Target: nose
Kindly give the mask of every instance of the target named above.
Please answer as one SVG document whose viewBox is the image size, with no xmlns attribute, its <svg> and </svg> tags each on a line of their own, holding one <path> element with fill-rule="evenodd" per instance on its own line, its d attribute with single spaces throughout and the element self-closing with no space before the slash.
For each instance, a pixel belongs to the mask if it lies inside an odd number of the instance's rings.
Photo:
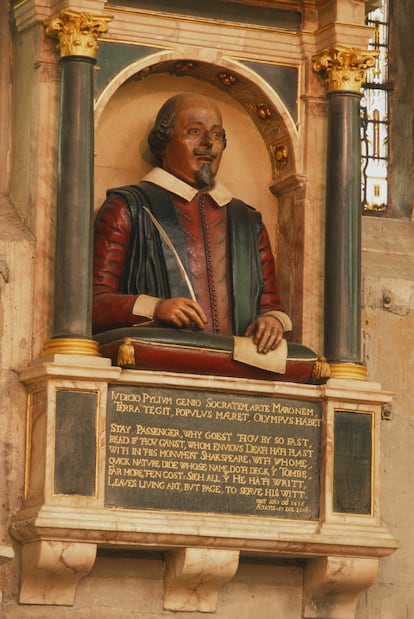
<svg viewBox="0 0 414 619">
<path fill-rule="evenodd" d="M 213 143 L 212 137 L 210 131 L 206 130 L 204 130 L 201 136 L 201 138 L 200 143 L 204 146 L 211 148 L 211 147 Z"/>
</svg>

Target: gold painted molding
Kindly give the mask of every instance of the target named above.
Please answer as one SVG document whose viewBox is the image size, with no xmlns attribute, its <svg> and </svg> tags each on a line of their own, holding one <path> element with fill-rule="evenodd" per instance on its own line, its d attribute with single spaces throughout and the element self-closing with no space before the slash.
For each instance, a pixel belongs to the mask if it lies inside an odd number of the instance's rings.
<svg viewBox="0 0 414 619">
<path fill-rule="evenodd" d="M 57 47 L 60 51 L 61 57 L 72 56 L 81 56 L 95 59 L 98 48 L 97 41 L 98 37 L 104 34 L 108 31 L 108 22 L 112 20 L 112 17 L 106 17 L 64 9 L 54 16 L 44 21 L 47 36 L 58 39 L 58 43 Z"/>
<path fill-rule="evenodd" d="M 374 50 L 370 50 L 353 48 L 348 48 L 337 45 L 323 51 L 313 57 L 313 67 L 316 72 L 326 75 L 326 82 L 328 85 L 328 92 L 341 91 L 349 91 L 360 93 L 366 78 L 366 70 L 374 66 L 378 52 Z"/>
<path fill-rule="evenodd" d="M 367 368 L 362 365 L 351 363 L 330 363 L 330 378 L 334 378 L 356 380 L 367 380 Z"/>
<path fill-rule="evenodd" d="M 58 354 L 63 354 L 89 356 L 100 356 L 99 353 L 98 343 L 94 340 L 75 338 L 55 338 L 47 341 L 41 354 L 41 357 Z"/>
</svg>

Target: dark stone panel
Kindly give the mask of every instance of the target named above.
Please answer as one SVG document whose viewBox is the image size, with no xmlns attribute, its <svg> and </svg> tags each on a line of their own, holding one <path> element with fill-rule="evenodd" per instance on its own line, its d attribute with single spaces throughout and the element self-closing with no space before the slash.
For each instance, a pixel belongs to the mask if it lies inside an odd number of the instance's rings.
<svg viewBox="0 0 414 619">
<path fill-rule="evenodd" d="M 95 95 L 98 96 L 112 79 L 124 68 L 133 62 L 159 51 L 157 48 L 126 44 L 103 41 L 99 43 L 99 50 L 97 55 L 98 67 L 95 77 Z"/>
<path fill-rule="evenodd" d="M 98 393 L 58 389 L 56 393 L 55 461 L 54 490 L 55 494 L 61 494 L 91 496 L 95 495 L 96 481 L 96 444 L 97 440 L 96 431 Z"/>
<path fill-rule="evenodd" d="M 372 479 L 372 421 L 373 417 L 371 414 L 336 411 L 334 423 L 334 469 L 333 508 L 335 512 L 355 514 L 370 514 L 372 505 L 371 491 Z"/>
<path fill-rule="evenodd" d="M 107 414 L 106 489 L 105 504 L 109 507 L 237 514 L 306 520 L 318 520 L 320 497 L 320 467 L 321 403 L 312 401 L 303 401 L 248 394 L 235 394 L 185 390 L 113 385 L 109 387 Z"/>
<path fill-rule="evenodd" d="M 298 87 L 299 73 L 297 68 L 293 67 L 278 65 L 256 62 L 243 61 L 243 63 L 254 71 L 264 79 L 275 91 L 280 97 L 286 106 L 295 123 L 298 121 Z"/>
</svg>

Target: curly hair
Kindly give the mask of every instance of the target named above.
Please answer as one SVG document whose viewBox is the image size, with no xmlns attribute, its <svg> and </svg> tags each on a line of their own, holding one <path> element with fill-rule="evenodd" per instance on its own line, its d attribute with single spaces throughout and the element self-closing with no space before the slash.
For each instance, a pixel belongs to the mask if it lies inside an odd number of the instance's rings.
<svg viewBox="0 0 414 619">
<path fill-rule="evenodd" d="M 194 95 L 190 93 L 181 93 L 170 98 L 163 104 L 158 113 L 153 127 L 150 132 L 147 139 L 151 152 L 160 160 L 162 156 L 165 146 L 171 139 L 175 124 L 177 104 L 180 100 L 200 95 Z M 223 135 L 224 147 L 226 147 L 226 136 L 223 128 Z"/>
</svg>

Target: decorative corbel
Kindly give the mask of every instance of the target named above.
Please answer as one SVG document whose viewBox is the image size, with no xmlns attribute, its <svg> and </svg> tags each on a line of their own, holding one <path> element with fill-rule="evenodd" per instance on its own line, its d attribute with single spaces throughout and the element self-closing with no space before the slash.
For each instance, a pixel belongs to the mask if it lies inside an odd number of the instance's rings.
<svg viewBox="0 0 414 619">
<path fill-rule="evenodd" d="M 337 557 L 333 556 L 316 559 L 309 561 L 305 568 L 304 579 L 304 606 L 303 619 L 354 619 L 357 602 L 360 594 L 374 583 L 378 569 L 378 559 L 372 558 Z"/>
<path fill-rule="evenodd" d="M 186 611 L 215 612 L 217 604 L 219 592 L 222 586 L 232 579 L 238 569 L 239 557 L 239 551 L 202 548 L 186 548 L 169 553 L 167 559 L 164 592 L 164 609 L 176 611 Z"/>
<path fill-rule="evenodd" d="M 81 578 L 89 573 L 94 564 L 96 556 L 96 544 L 90 543 L 82 543 L 40 540 L 36 542 L 24 544 L 22 548 L 22 567 L 20 597 L 20 604 L 69 605 L 73 605 L 77 586 Z"/>
</svg>

